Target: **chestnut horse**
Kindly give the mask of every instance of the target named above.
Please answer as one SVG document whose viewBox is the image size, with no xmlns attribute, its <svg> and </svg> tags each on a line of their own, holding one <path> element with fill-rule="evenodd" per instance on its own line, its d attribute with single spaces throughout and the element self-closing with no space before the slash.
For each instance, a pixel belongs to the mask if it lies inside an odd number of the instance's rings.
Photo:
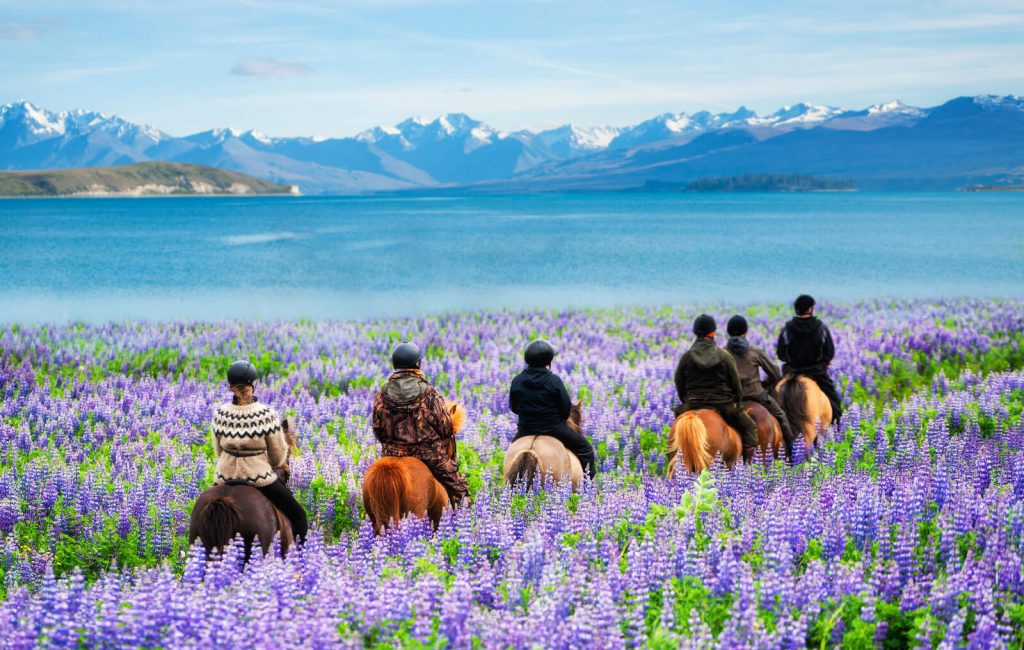
<svg viewBox="0 0 1024 650">
<path fill-rule="evenodd" d="M 666 470 L 668 476 L 674 475 L 681 454 L 686 468 L 691 474 L 702 471 L 710 466 L 715 455 L 720 453 L 727 467 L 733 467 L 742 454 L 742 442 L 738 432 L 726 423 L 719 413 L 712 409 L 700 409 L 686 412 L 678 416 L 671 429 L 668 459 Z M 778 422 L 761 404 L 754 402 L 744 402 L 743 407 L 757 425 L 758 447 L 766 457 L 770 454 L 777 458 L 783 442 L 781 428 Z"/>
<path fill-rule="evenodd" d="M 189 544 L 200 538 L 208 557 L 215 552 L 221 552 L 237 535 L 241 535 L 245 545 L 245 560 L 250 559 L 253 539 L 258 536 L 263 555 L 267 553 L 276 534 L 280 534 L 282 553 L 286 553 L 294 541 L 294 534 L 289 520 L 259 490 L 245 483 L 230 483 L 211 487 L 201 494 L 192 508 L 189 529 Z M 288 461 L 296 447 L 294 418 L 288 417 L 281 422 L 288 446 Z M 283 466 L 275 470 L 282 481 L 288 482 L 290 468 L 287 461 Z"/>
<path fill-rule="evenodd" d="M 818 436 L 830 425 L 832 418 L 832 407 L 827 397 L 812 378 L 796 375 L 786 375 L 777 386 L 780 406 L 785 412 L 794 431 L 803 433 L 806 455 L 817 445 Z"/>
<path fill-rule="evenodd" d="M 538 484 L 542 488 L 549 478 L 554 484 L 568 477 L 574 491 L 583 479 L 583 468 L 577 456 L 566 448 L 557 438 L 545 435 L 529 435 L 518 438 L 509 445 L 504 458 L 504 477 L 506 484 L 513 485 L 523 481 L 528 489 L 532 489 L 535 479 L 539 479 Z M 575 432 L 582 433 L 582 416 L 580 404 L 572 404 L 569 419 L 565 421 Z"/>
<path fill-rule="evenodd" d="M 427 465 L 414 456 L 397 457 L 386 456 L 377 459 L 370 467 L 364 479 L 362 489 L 364 509 L 378 535 L 393 522 L 396 523 L 409 513 L 421 518 L 429 517 L 435 528 L 439 525 L 442 512 L 449 504 L 448 493 L 442 484 L 436 480 Z M 452 402 L 445 402 L 452 419 L 454 432 L 458 432 L 464 424 L 466 416 L 465 408 Z"/>
</svg>

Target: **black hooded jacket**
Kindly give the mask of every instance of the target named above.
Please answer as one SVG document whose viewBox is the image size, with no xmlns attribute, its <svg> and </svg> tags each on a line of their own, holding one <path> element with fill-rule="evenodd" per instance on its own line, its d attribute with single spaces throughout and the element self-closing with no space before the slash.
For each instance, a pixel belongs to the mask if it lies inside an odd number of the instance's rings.
<svg viewBox="0 0 1024 650">
<path fill-rule="evenodd" d="M 674 381 L 680 400 L 710 404 L 739 404 L 742 399 L 742 390 L 734 359 L 731 355 L 717 346 L 713 338 L 700 337 L 681 358 L 674 375 Z"/>
<path fill-rule="evenodd" d="M 568 392 L 561 378 L 544 367 L 528 367 L 512 379 L 509 395 L 510 410 L 518 415 L 518 433 L 526 435 L 539 435 L 551 433 L 560 427 L 570 416 L 571 402 Z"/>
<path fill-rule="evenodd" d="M 807 318 L 794 318 L 788 321 L 780 334 L 777 345 L 777 357 L 784 362 L 783 373 L 816 374 L 824 374 L 835 354 L 834 344 L 829 329 L 817 317 L 811 316 Z"/>
</svg>

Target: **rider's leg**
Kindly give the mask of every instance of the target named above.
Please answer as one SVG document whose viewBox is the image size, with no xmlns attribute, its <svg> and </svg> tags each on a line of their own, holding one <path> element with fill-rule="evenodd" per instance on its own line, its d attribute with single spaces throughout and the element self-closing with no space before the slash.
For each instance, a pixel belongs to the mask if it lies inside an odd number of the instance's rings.
<svg viewBox="0 0 1024 650">
<path fill-rule="evenodd" d="M 807 375 L 814 380 L 829 400 L 833 411 L 832 423 L 837 424 L 842 416 L 843 410 L 841 398 L 832 380 L 827 373 L 823 372 L 819 374 Z"/>
<path fill-rule="evenodd" d="M 288 518 L 291 523 L 296 542 L 304 540 L 308 531 L 308 525 L 306 513 L 302 505 L 298 503 L 291 492 L 281 481 L 277 480 L 269 485 L 257 488 Z"/>
<path fill-rule="evenodd" d="M 795 437 L 787 417 L 785 413 L 774 399 L 769 395 L 765 394 L 763 398 L 759 401 L 776 419 L 779 423 L 781 428 L 787 457 L 792 459 L 792 448 Z"/>
<path fill-rule="evenodd" d="M 750 460 L 758 446 L 758 440 L 756 424 L 750 416 L 741 408 L 733 403 L 728 405 L 716 406 L 725 421 L 738 431 L 743 447 L 743 455 L 745 462 Z"/>
<path fill-rule="evenodd" d="M 579 433 L 563 422 L 556 431 L 545 434 L 558 439 L 570 451 L 578 457 L 583 468 L 589 475 L 592 480 L 596 475 L 597 458 L 594 449 L 586 437 Z"/>
<path fill-rule="evenodd" d="M 457 465 L 448 454 L 441 450 L 434 453 L 430 450 L 424 450 L 422 454 L 418 456 L 427 466 L 438 482 L 442 484 L 448 494 L 449 500 L 453 507 L 458 506 L 464 498 L 469 497 L 469 490 L 467 481 L 459 472 Z"/>
</svg>

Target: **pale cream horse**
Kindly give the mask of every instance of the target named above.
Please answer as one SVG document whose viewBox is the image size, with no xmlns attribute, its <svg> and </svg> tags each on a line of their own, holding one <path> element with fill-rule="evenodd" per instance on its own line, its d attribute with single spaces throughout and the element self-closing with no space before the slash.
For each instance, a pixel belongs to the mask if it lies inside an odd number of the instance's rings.
<svg viewBox="0 0 1024 650">
<path fill-rule="evenodd" d="M 550 481 L 557 483 L 567 478 L 575 491 L 583 477 L 583 468 L 577 456 L 570 451 L 556 438 L 543 435 L 531 435 L 521 437 L 511 443 L 505 454 L 504 461 L 504 477 L 506 484 L 514 485 L 524 481 L 528 489 L 533 487 L 535 478 L 542 487 Z M 567 424 L 577 432 L 581 432 L 582 415 L 579 404 L 573 404 Z"/>
</svg>

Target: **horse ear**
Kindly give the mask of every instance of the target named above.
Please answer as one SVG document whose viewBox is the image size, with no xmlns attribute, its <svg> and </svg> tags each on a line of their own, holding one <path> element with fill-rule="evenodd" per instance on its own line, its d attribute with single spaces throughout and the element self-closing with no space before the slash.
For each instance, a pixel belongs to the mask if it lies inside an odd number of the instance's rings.
<svg viewBox="0 0 1024 650">
<path fill-rule="evenodd" d="M 449 413 L 453 415 L 455 414 L 458 408 L 458 404 L 456 403 L 450 403 L 449 409 Z"/>
</svg>

